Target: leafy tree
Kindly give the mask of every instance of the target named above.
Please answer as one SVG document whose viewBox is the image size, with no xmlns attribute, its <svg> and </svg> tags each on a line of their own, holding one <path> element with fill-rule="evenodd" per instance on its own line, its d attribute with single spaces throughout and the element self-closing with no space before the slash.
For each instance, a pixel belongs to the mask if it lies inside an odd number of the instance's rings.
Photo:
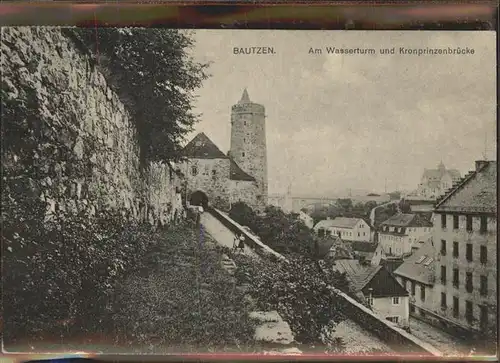
<svg viewBox="0 0 500 363">
<path fill-rule="evenodd" d="M 251 294 L 257 301 L 258 306 L 265 311 L 272 310 L 277 310 L 284 320 L 288 322 L 297 342 L 304 344 L 327 344 L 334 350 L 342 350 L 343 346 L 341 340 L 332 340 L 330 336 L 336 325 L 345 319 L 343 312 L 345 307 L 342 299 L 329 286 L 334 286 L 340 289 L 347 289 L 347 281 L 344 275 L 332 270 L 328 273 L 322 272 L 314 262 L 299 258 L 275 264 L 270 264 L 263 262 L 259 264 L 243 264 L 240 258 L 237 262 L 238 267 L 250 270 L 249 274 L 254 277 L 251 281 Z"/>
<path fill-rule="evenodd" d="M 235 203 L 228 215 L 240 224 L 247 226 L 272 248 L 280 253 L 289 254 L 298 254 L 304 256 L 312 256 L 314 252 L 314 234 L 302 221 L 298 219 L 298 215 L 293 213 L 286 214 L 279 208 L 272 206 L 268 206 L 265 210 L 263 215 L 257 215 L 250 207 L 243 203 Z"/>
<path fill-rule="evenodd" d="M 352 200 L 348 198 L 342 199 L 338 198 L 336 203 L 343 211 L 347 212 L 351 212 L 353 208 L 353 204 Z"/>
<path fill-rule="evenodd" d="M 393 216 L 398 212 L 397 207 L 393 204 L 386 205 L 388 206 L 377 208 L 375 211 L 375 228 L 379 228 L 377 227 L 386 220 Z"/>
<path fill-rule="evenodd" d="M 68 28 L 64 32 L 78 44 L 93 53 L 99 67 L 113 89 L 120 97 L 131 114 L 138 133 L 142 154 L 142 160 L 178 160 L 185 136 L 192 130 L 200 115 L 193 114 L 192 105 L 195 97 L 193 93 L 208 76 L 206 72 L 208 65 L 195 62 L 189 55 L 189 50 L 193 45 L 193 41 L 187 32 L 181 30 L 153 28 L 109 28 L 94 29 L 88 28 Z"/>
</svg>

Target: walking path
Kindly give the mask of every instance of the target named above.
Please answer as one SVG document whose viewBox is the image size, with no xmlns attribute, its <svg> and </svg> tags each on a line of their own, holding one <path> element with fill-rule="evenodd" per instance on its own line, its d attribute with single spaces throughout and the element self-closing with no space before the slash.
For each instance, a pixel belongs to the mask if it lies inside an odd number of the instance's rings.
<svg viewBox="0 0 500 363">
<path fill-rule="evenodd" d="M 206 232 L 212 236 L 219 244 L 231 249 L 233 248 L 233 243 L 235 235 L 218 220 L 213 216 L 207 212 L 202 214 L 201 219 L 201 225 L 205 228 Z M 245 247 L 243 253 L 248 256 L 254 258 L 258 258 L 258 255 L 248 247 Z"/>
<path fill-rule="evenodd" d="M 448 356 L 462 356 L 470 354 L 470 348 L 467 343 L 421 320 L 414 318 L 410 318 L 410 324 L 411 334 L 441 351 Z"/>
</svg>

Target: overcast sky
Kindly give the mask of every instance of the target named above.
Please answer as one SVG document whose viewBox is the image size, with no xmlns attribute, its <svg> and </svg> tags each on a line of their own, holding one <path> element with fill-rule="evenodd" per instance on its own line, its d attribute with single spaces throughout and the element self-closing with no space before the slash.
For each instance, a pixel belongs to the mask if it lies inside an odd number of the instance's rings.
<svg viewBox="0 0 500 363">
<path fill-rule="evenodd" d="M 384 192 L 386 178 L 388 191 L 399 189 L 407 190 L 416 188 L 424 168 L 435 168 L 442 159 L 447 168 L 456 168 L 463 174 L 472 169 L 475 160 L 482 158 L 486 143 L 488 159 L 496 159 L 496 119 L 495 32 L 392 32 L 245 30 L 199 30 L 194 33 L 196 44 L 192 54 L 197 61 L 212 62 L 209 72 L 212 76 L 197 93 L 196 112 L 202 113 L 202 121 L 196 126 L 196 133 L 203 131 L 225 152 L 230 148 L 230 109 L 240 98 L 245 86 L 252 101 L 265 105 L 266 111 L 269 193 L 284 192 L 291 182 L 294 194 L 340 194 L 349 189 Z M 394 47 L 474 47 L 475 55 L 379 55 L 378 49 Z M 371 47 L 377 50 L 377 55 L 351 55 L 309 54 L 309 48 L 323 48 L 327 46 L 344 47 Z M 276 55 L 233 55 L 233 47 L 274 46 Z"/>
</svg>

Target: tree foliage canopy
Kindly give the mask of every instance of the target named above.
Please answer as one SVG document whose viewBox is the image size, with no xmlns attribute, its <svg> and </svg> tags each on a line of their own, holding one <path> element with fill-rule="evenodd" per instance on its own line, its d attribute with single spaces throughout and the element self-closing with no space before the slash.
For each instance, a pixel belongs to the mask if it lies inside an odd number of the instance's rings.
<svg viewBox="0 0 500 363">
<path fill-rule="evenodd" d="M 292 213 L 288 214 L 273 206 L 268 206 L 262 215 L 255 213 L 250 207 L 243 203 L 239 202 L 234 204 L 230 211 L 229 216 L 240 224 L 247 226 L 255 233 L 270 247 L 280 253 L 289 254 L 297 254 L 303 256 L 313 257 L 315 252 L 315 237 L 311 230 L 299 219 L 297 214 Z"/>
<path fill-rule="evenodd" d="M 110 85 L 119 96 L 132 116 L 138 132 L 143 160 L 155 161 L 166 160 L 176 160 L 180 155 L 181 146 L 185 136 L 192 130 L 199 116 L 193 113 L 192 106 L 195 99 L 194 92 L 208 76 L 206 72 L 208 65 L 196 62 L 189 56 L 189 50 L 194 44 L 189 34 L 182 30 L 153 28 L 101 28 L 97 30 L 89 28 L 72 28 L 65 31 L 75 42 L 94 53 L 98 66 Z"/>
<path fill-rule="evenodd" d="M 245 257 L 236 257 L 236 262 L 238 269 L 242 269 L 253 278 L 250 281 L 252 296 L 257 299 L 259 307 L 264 311 L 277 310 L 284 320 L 288 322 L 297 342 L 304 344 L 329 344 L 333 349 L 342 350 L 341 341 L 331 339 L 331 334 L 334 330 L 336 325 L 346 319 L 343 313 L 345 306 L 343 301 L 329 286 L 334 286 L 340 289 L 349 289 L 345 275 L 332 271 L 327 274 L 319 268 L 315 262 L 308 259 L 294 258 L 286 262 L 280 262 L 271 264 L 263 261 L 259 263 L 245 261 Z"/>
</svg>

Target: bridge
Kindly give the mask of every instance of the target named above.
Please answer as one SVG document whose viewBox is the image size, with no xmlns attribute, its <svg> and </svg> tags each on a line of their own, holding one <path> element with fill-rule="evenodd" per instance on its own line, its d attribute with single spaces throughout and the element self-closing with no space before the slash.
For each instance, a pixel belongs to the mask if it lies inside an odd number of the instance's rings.
<svg viewBox="0 0 500 363">
<path fill-rule="evenodd" d="M 327 206 L 336 203 L 338 199 L 351 199 L 355 203 L 365 203 L 371 201 L 378 203 L 390 202 L 390 197 L 387 195 L 380 195 L 376 194 L 363 196 L 354 196 L 332 197 L 297 196 L 286 194 L 271 194 L 268 198 L 268 204 L 281 207 L 284 211 L 298 213 L 304 208 L 310 206 L 319 204 Z"/>
</svg>

